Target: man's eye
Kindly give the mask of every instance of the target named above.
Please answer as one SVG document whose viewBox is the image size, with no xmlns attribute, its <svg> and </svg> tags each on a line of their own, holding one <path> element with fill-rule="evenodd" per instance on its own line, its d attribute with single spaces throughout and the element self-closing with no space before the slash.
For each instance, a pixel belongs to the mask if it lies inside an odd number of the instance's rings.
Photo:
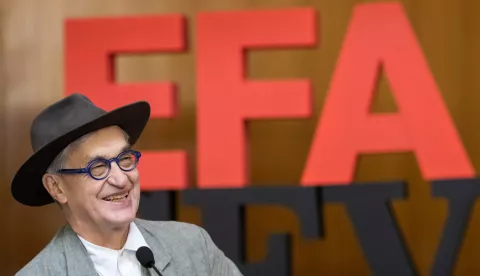
<svg viewBox="0 0 480 276">
<path fill-rule="evenodd" d="M 105 162 L 99 161 L 96 162 L 91 165 L 91 168 L 101 168 L 106 166 Z"/>
</svg>

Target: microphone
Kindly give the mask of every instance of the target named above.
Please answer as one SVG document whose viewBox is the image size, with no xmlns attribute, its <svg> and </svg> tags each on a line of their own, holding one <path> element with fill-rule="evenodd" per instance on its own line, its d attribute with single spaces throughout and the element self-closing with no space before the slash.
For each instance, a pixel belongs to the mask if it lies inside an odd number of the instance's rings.
<svg viewBox="0 0 480 276">
<path fill-rule="evenodd" d="M 153 268 L 158 275 L 163 276 L 162 275 L 159 270 L 155 267 L 155 261 L 153 253 L 150 248 L 149 248 L 145 246 L 142 246 L 137 249 L 136 253 L 136 257 L 142 266 L 148 269 Z"/>
</svg>

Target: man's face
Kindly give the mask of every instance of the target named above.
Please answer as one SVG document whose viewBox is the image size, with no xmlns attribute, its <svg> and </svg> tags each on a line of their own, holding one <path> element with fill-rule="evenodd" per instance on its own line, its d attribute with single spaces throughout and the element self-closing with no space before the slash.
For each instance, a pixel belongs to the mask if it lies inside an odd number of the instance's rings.
<svg viewBox="0 0 480 276">
<path fill-rule="evenodd" d="M 134 220 L 138 208 L 140 193 L 139 176 L 137 168 L 127 172 L 121 170 L 116 162 L 111 162 L 111 168 L 110 172 L 106 178 L 102 180 L 95 180 L 87 174 L 69 175 L 62 175 L 61 177 L 66 199 L 66 204 L 72 219 L 77 223 L 92 223 L 98 226 L 117 227 L 125 226 Z M 66 168 L 84 168 L 91 160 L 101 157 L 108 159 L 116 157 L 129 146 L 121 129 L 117 127 L 109 127 L 95 132 L 71 152 L 66 161 Z M 117 195 L 113 201 L 112 195 Z"/>
</svg>

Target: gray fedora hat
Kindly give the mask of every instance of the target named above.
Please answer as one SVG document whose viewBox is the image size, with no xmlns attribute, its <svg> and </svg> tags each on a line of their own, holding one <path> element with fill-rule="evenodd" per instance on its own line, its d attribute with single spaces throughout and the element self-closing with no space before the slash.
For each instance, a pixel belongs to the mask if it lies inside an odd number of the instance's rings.
<svg viewBox="0 0 480 276">
<path fill-rule="evenodd" d="M 94 105 L 88 98 L 83 95 L 75 93 L 64 98 L 43 110 L 34 120 L 31 126 L 30 133 L 31 144 L 34 152 L 19 169 L 16 173 L 11 184 L 11 192 L 16 201 L 28 206 L 42 206 L 55 202 L 44 187 L 42 181 L 42 176 L 59 153 L 71 143 L 86 134 L 107 127 L 117 125 L 129 135 L 132 146 L 138 140 L 150 117 L 150 106 L 145 100 L 133 103 L 108 112 Z"/>
</svg>

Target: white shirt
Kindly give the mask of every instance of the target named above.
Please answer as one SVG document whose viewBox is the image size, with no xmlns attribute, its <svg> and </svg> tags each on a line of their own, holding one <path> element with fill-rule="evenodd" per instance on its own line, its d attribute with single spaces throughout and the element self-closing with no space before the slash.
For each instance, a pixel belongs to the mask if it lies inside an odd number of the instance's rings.
<svg viewBox="0 0 480 276">
<path fill-rule="evenodd" d="M 95 245 L 78 236 L 86 248 L 89 255 L 94 265 L 97 272 L 100 276 L 141 276 L 141 265 L 136 258 L 136 250 L 142 246 L 148 246 L 143 236 L 133 221 L 130 225 L 128 236 L 125 244 L 123 248 L 119 250 L 115 250 Z"/>
</svg>

